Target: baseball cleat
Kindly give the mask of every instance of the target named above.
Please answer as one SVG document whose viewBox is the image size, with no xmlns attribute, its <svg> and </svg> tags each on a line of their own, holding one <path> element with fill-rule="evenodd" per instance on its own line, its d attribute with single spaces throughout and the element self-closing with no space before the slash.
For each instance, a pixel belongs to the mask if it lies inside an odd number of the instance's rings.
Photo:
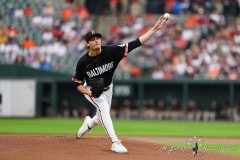
<svg viewBox="0 0 240 160">
<path fill-rule="evenodd" d="M 87 117 L 85 118 L 83 124 L 79 129 L 77 133 L 76 138 L 79 139 L 82 137 L 83 137 L 83 135 L 91 130 L 91 127 L 90 129 L 88 125 L 91 119 L 89 116 L 85 116 Z"/>
<path fill-rule="evenodd" d="M 118 153 L 128 153 L 128 150 L 122 145 L 120 140 L 115 142 L 112 144 L 111 150 Z"/>
</svg>

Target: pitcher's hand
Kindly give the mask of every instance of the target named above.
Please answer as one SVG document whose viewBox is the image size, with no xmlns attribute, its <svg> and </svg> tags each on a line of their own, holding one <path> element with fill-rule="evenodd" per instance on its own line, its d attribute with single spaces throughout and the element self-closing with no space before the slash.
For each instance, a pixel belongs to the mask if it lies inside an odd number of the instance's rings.
<svg viewBox="0 0 240 160">
<path fill-rule="evenodd" d="M 153 28 L 156 30 L 159 30 L 165 26 L 167 19 L 166 19 L 162 16 L 161 16 L 154 26 Z"/>
</svg>

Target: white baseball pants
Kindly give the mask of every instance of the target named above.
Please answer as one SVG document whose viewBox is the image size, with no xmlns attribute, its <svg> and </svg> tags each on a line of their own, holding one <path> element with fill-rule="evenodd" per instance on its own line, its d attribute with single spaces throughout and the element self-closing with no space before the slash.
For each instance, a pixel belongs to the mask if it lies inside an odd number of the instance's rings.
<svg viewBox="0 0 240 160">
<path fill-rule="evenodd" d="M 113 84 L 111 82 L 110 88 L 102 94 L 99 98 L 89 97 L 88 95 L 84 95 L 88 101 L 92 103 L 96 108 L 97 110 L 96 114 L 92 119 L 89 125 L 90 128 L 92 128 L 96 126 L 97 125 L 102 124 L 105 130 L 112 142 L 118 141 L 118 139 L 115 133 L 115 132 L 110 114 L 111 105 L 112 97 Z M 90 87 L 88 86 L 85 87 L 89 90 L 90 90 Z"/>
</svg>

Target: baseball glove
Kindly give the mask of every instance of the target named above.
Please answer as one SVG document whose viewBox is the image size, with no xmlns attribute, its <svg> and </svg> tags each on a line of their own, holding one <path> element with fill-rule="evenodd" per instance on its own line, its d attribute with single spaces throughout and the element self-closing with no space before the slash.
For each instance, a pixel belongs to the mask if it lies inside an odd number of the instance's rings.
<svg viewBox="0 0 240 160">
<path fill-rule="evenodd" d="M 91 89 L 92 95 L 95 99 L 96 98 L 100 97 L 102 93 L 106 90 L 105 88 L 104 79 L 102 78 L 91 78 L 93 79 L 89 79 L 89 84 L 91 88 L 90 91 Z"/>
</svg>

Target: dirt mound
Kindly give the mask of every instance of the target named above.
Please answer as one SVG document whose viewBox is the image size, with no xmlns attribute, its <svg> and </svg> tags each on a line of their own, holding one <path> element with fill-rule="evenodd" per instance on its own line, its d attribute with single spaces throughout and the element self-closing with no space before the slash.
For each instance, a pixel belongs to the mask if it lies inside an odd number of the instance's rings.
<svg viewBox="0 0 240 160">
<path fill-rule="evenodd" d="M 30 159 L 39 160 L 76 160 L 96 160 L 94 159 L 103 160 L 116 160 L 146 160 L 150 159 L 173 160 L 186 160 L 194 159 L 192 154 L 190 150 L 182 150 L 179 148 L 173 152 L 169 153 L 164 146 L 156 144 L 128 139 L 119 137 L 124 141 L 122 142 L 130 152 L 127 154 L 120 154 L 114 153 L 110 150 L 111 146 L 111 142 L 107 137 L 95 136 L 86 136 L 81 139 L 77 139 L 73 136 L 34 135 L 0 135 L 0 159 L 14 159 L 23 160 Z M 195 159 L 214 160 L 240 160 L 239 156 L 220 153 L 206 153 L 198 157 Z"/>
</svg>

